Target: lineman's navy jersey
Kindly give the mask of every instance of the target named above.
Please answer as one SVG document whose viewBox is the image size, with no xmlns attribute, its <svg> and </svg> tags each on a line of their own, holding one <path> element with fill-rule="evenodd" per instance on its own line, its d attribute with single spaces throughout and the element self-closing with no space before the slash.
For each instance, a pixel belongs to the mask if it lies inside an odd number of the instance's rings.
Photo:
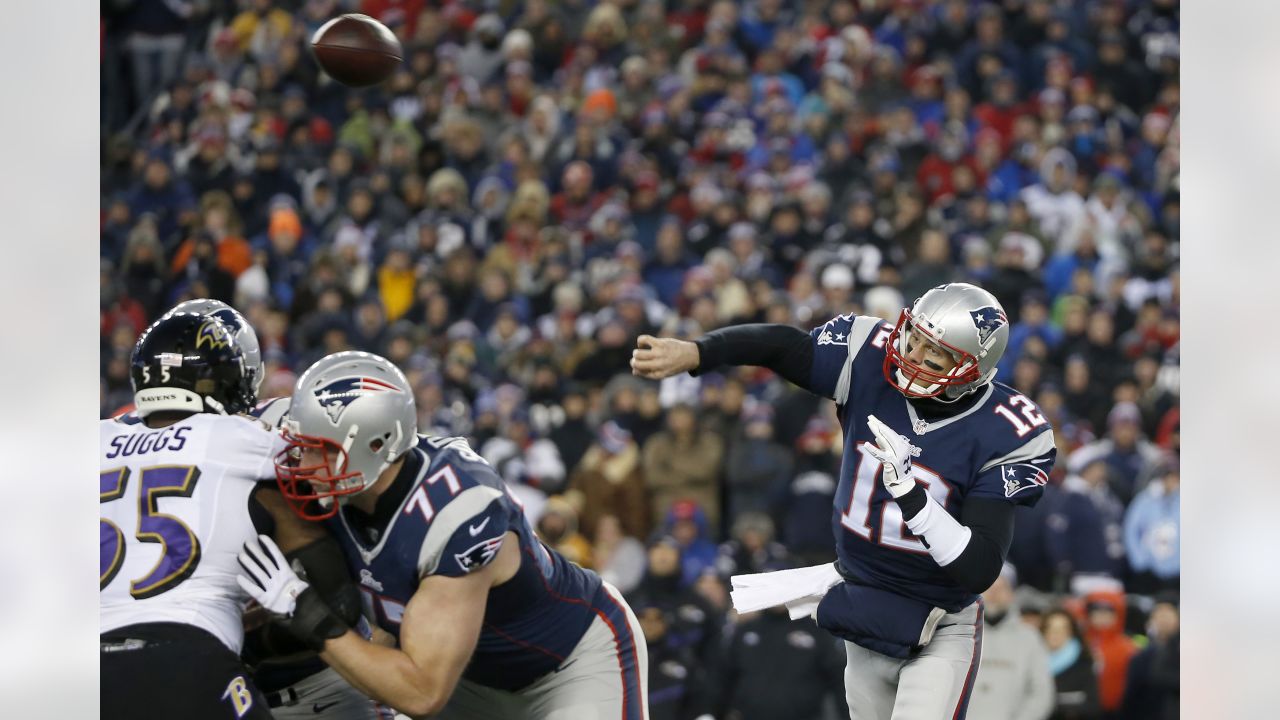
<svg viewBox="0 0 1280 720">
<path fill-rule="evenodd" d="M 418 445 L 410 451 L 394 483 L 379 500 L 378 515 L 394 504 L 396 510 L 384 526 L 361 526 L 349 507 L 325 522 L 342 545 L 353 577 L 358 579 L 371 619 L 398 639 L 402 615 L 423 578 L 433 575 L 460 577 L 485 566 L 496 557 L 509 530 L 517 536 L 523 562 L 514 577 L 489 592 L 481 635 L 464 677 L 481 685 L 515 692 L 554 670 L 568 657 L 594 619 L 601 616 L 613 629 L 620 649 L 630 647 L 633 639 L 623 608 L 606 592 L 598 575 L 573 564 L 540 543 L 520 507 L 493 469 L 460 438 L 420 438 Z"/>
<path fill-rule="evenodd" d="M 980 392 L 976 403 L 957 415 L 930 421 L 922 416 L 883 375 L 883 363 L 892 324 L 873 317 L 841 315 L 811 331 L 814 353 L 809 390 L 836 401 L 845 444 L 833 514 L 838 557 L 845 570 L 861 583 L 910 597 L 953 612 L 968 606 L 978 597 L 957 585 L 930 556 L 921 541 L 911 533 L 880 477 L 881 464 L 863 448 L 876 442 L 867 425 L 867 415 L 874 415 L 922 450 L 913 460 L 915 479 L 925 485 L 930 495 L 956 519 L 969 498 L 987 498 L 1032 506 L 1040 497 L 1057 454 L 1052 429 L 1033 401 L 1004 384 L 992 383 Z"/>
</svg>

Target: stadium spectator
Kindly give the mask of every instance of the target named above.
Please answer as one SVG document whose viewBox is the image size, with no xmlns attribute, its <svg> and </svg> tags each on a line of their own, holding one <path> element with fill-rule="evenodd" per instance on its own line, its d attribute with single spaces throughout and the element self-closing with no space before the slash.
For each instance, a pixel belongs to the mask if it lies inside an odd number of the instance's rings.
<svg viewBox="0 0 1280 720">
<path fill-rule="evenodd" d="M 1097 665 L 1099 700 L 1104 717 L 1116 717 L 1121 712 L 1130 660 L 1136 651 L 1135 642 L 1124 633 L 1126 607 L 1123 593 L 1113 590 L 1099 590 L 1088 593 L 1083 599 L 1086 613 L 1085 636 Z"/>
<path fill-rule="evenodd" d="M 760 512 L 748 512 L 738 515 L 731 532 L 731 539 L 720 545 L 715 566 L 721 577 L 727 578 L 733 575 L 765 572 L 767 567 L 785 561 L 788 554 L 787 548 L 774 539 L 774 526 L 768 515 Z"/>
<path fill-rule="evenodd" d="M 538 535 L 549 545 L 567 559 L 585 567 L 593 567 L 592 544 L 578 531 L 577 514 L 570 503 L 559 496 L 553 496 L 548 498 L 542 513 L 537 522 Z"/>
<path fill-rule="evenodd" d="M 1141 434 L 1141 411 L 1132 401 L 1116 404 L 1107 415 L 1107 436 L 1072 452 L 1067 459 L 1068 469 L 1078 472 L 1093 461 L 1101 461 L 1106 469 L 1106 482 L 1122 504 L 1127 504 L 1143 486 L 1155 465 L 1162 457 L 1161 451 Z"/>
<path fill-rule="evenodd" d="M 1094 660 L 1090 649 L 1084 642 L 1075 620 L 1069 613 L 1061 609 L 1054 609 L 1044 616 L 1041 629 L 1049 655 L 1049 668 L 1054 677 L 1056 695 L 1051 720 L 1095 720 L 1102 717 L 1099 695 L 1099 683 L 1093 667 Z"/>
<path fill-rule="evenodd" d="M 615 518 L 627 535 L 634 538 L 647 537 L 652 521 L 639 448 L 632 438 L 631 433 L 611 419 L 602 425 L 595 441 L 581 458 L 568 482 L 569 494 L 580 509 L 583 532 L 592 538 L 598 534 L 598 524 L 606 515 Z"/>
<path fill-rule="evenodd" d="M 592 554 L 595 565 L 594 569 L 607 581 L 611 583 L 623 593 L 628 594 L 638 586 L 644 575 L 647 559 L 644 546 L 635 538 L 624 533 L 622 526 L 617 517 L 612 515 L 603 515 L 598 518 L 596 522 Z"/>
<path fill-rule="evenodd" d="M 1179 675 L 1180 619 L 1176 596 L 1165 594 L 1158 597 L 1147 623 L 1148 645 L 1133 656 L 1129 664 L 1122 716 L 1134 720 L 1169 720 L 1179 717 Z"/>
<path fill-rule="evenodd" d="M 793 458 L 790 450 L 773 441 L 773 410 L 767 404 L 759 403 L 743 416 L 740 428 L 730 440 L 726 463 L 726 508 L 730 517 L 739 518 L 746 512 L 768 512 L 792 476 Z"/>
<path fill-rule="evenodd" d="M 1178 587 L 1180 571 L 1180 475 L 1176 465 L 1169 465 L 1135 498 L 1126 511 L 1124 522 L 1125 547 L 1132 575 L 1125 588 L 1135 593 L 1152 594 L 1164 590 L 1174 590 Z"/>
<path fill-rule="evenodd" d="M 1122 581 L 1125 570 L 1125 557 L 1122 535 L 1123 505 L 1107 484 L 1107 469 L 1104 461 L 1096 458 L 1063 480 L 1061 500 L 1053 505 L 1047 520 L 1049 552 L 1058 571 L 1068 578 L 1068 586 L 1072 592 L 1082 592 L 1101 581 L 1109 586 Z"/>
<path fill-rule="evenodd" d="M 663 535 L 674 539 L 681 553 L 682 584 L 687 587 L 692 585 L 702 574 L 708 568 L 714 569 L 717 557 L 717 550 L 706 513 L 696 502 L 689 500 L 679 500 L 672 504 L 660 529 Z"/>
<path fill-rule="evenodd" d="M 819 720 L 824 717 L 824 704 L 834 699 L 839 716 L 847 716 L 848 710 L 844 698 L 843 681 L 845 658 L 838 641 L 812 623 L 792 623 L 784 607 L 777 607 L 744 618 L 732 629 L 717 683 L 722 697 L 720 705 L 725 716 L 753 720 L 787 717 L 799 720 Z"/>
<path fill-rule="evenodd" d="M 995 719 L 1046 720 L 1054 708 L 1054 691 L 1047 650 L 1039 633 L 1022 621 L 1014 596 L 1018 576 L 1011 565 L 1006 564 L 997 580 L 983 595 L 984 615 L 982 656 L 969 707 L 975 717 Z"/>
<path fill-rule="evenodd" d="M 684 499 L 692 500 L 699 505 L 707 520 L 713 527 L 719 524 L 721 498 L 719 486 L 724 443 L 722 438 L 699 428 L 693 406 L 681 404 L 668 409 L 667 428 L 651 437 L 643 449 L 643 465 L 646 484 L 650 490 L 650 507 L 656 524 L 661 524 L 676 501 Z"/>
<path fill-rule="evenodd" d="M 712 708 L 712 685 L 706 669 L 689 647 L 673 636 L 672 627 L 676 622 L 670 609 L 648 598 L 642 597 L 631 602 L 648 646 L 649 717 L 655 720 L 692 720 L 709 715 Z"/>
</svg>

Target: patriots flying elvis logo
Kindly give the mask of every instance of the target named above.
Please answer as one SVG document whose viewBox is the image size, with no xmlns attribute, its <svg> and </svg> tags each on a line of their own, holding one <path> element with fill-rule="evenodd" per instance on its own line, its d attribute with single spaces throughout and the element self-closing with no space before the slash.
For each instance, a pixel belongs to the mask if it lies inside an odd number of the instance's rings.
<svg viewBox="0 0 1280 720">
<path fill-rule="evenodd" d="M 995 307 L 988 306 L 975 310 L 969 311 L 978 333 L 979 343 L 985 345 L 994 332 L 1003 326 L 1008 324 L 1008 318 L 1004 311 Z"/>
<path fill-rule="evenodd" d="M 1002 475 L 1005 497 L 1012 497 L 1018 493 L 1028 489 L 1045 486 L 1048 481 L 1048 476 L 1041 468 L 1028 464 L 1015 464 L 1002 467 Z"/>
<path fill-rule="evenodd" d="M 345 409 L 356 399 L 370 394 L 382 392 L 401 392 L 398 388 L 384 381 L 373 378 L 359 376 L 338 379 L 314 391 L 314 395 L 324 408 L 332 423 L 336 426 Z"/>
</svg>

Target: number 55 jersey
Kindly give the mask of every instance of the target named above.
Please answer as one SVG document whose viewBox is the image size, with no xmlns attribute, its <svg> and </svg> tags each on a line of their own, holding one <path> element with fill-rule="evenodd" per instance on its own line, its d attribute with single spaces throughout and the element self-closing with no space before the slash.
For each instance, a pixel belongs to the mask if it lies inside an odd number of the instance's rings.
<svg viewBox="0 0 1280 720">
<path fill-rule="evenodd" d="M 955 409 L 945 414 L 928 415 L 929 404 L 912 405 L 884 375 L 885 346 L 893 325 L 873 317 L 847 315 L 837 317 L 811 331 L 814 353 L 809 389 L 834 400 L 844 432 L 844 449 L 833 513 L 838 558 L 845 572 L 861 584 L 883 589 L 956 613 L 978 598 L 955 583 L 929 554 L 922 541 L 908 530 L 898 505 L 883 486 L 880 463 L 865 450 L 876 442 L 866 423 L 871 414 L 908 439 L 920 451 L 912 460 L 914 477 L 947 512 L 959 520 L 965 502 L 978 498 L 1030 505 L 1039 499 L 1057 454 L 1051 426 L 1032 401 L 1006 385 L 993 382 L 956 402 Z"/>
<path fill-rule="evenodd" d="M 239 571 L 236 558 L 244 542 L 257 535 L 248 507 L 250 495 L 260 479 L 274 478 L 274 458 L 285 446 L 283 439 L 256 420 L 241 416 L 194 414 L 170 426 L 152 429 L 135 419 L 119 418 L 100 422 L 100 631 L 104 633 L 138 623 L 174 622 L 206 629 L 236 654 L 243 644 L 242 615 L 244 596 L 235 579 Z"/>
</svg>

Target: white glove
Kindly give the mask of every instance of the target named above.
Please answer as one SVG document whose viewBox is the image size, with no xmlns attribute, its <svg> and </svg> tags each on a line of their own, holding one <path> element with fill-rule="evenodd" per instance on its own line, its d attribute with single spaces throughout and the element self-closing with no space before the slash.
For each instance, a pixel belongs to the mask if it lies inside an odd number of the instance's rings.
<svg viewBox="0 0 1280 720">
<path fill-rule="evenodd" d="M 882 480 L 885 487 L 895 499 L 901 497 L 910 491 L 916 484 L 912 474 L 911 457 L 920 455 L 920 449 L 912 445 L 908 439 L 890 428 L 873 415 L 868 415 L 868 426 L 876 439 L 876 446 L 867 446 L 867 452 L 883 464 Z"/>
<path fill-rule="evenodd" d="M 237 559 L 243 571 L 236 578 L 241 588 L 264 608 L 277 616 L 291 616 L 295 610 L 298 596 L 310 586 L 299 578 L 272 539 L 265 535 L 259 535 L 256 540 L 247 541 Z"/>
</svg>

